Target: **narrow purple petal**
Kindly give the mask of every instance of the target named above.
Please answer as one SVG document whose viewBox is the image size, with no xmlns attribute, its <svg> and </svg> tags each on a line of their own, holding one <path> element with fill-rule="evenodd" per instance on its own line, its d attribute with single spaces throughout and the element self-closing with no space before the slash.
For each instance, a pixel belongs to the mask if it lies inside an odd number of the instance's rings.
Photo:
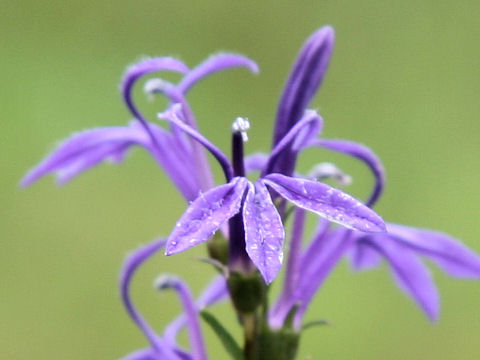
<svg viewBox="0 0 480 360">
<path fill-rule="evenodd" d="M 244 158 L 244 164 L 246 173 L 248 174 L 255 171 L 263 171 L 268 161 L 269 157 L 270 156 L 264 153 L 255 153 L 250 155 L 249 155 Z"/>
<path fill-rule="evenodd" d="M 109 128 L 103 128 L 87 130 L 74 134 L 64 141 L 50 154 L 30 171 L 21 181 L 21 186 L 26 187 L 49 173 L 59 171 L 64 167 L 66 167 L 77 161 L 85 152 L 94 151 L 97 147 L 113 143 L 118 144 L 145 143 L 145 135 L 137 132 L 125 127 L 111 127 Z"/>
<path fill-rule="evenodd" d="M 178 87 L 181 93 L 185 93 L 189 91 L 191 87 L 204 78 L 216 72 L 236 67 L 244 67 L 250 70 L 252 73 L 257 74 L 259 71 L 258 65 L 253 61 L 246 57 L 235 54 L 218 54 L 209 58 L 188 73 L 181 82 Z"/>
<path fill-rule="evenodd" d="M 134 117 L 139 121 L 151 140 L 155 147 L 158 145 L 157 140 L 152 132 L 148 123 L 145 118 L 136 107 L 132 98 L 132 90 L 134 85 L 139 78 L 147 74 L 158 71 L 173 71 L 183 73 L 188 72 L 188 67 L 178 60 L 167 57 L 162 57 L 160 58 L 150 58 L 142 61 L 131 66 L 127 69 L 122 81 L 121 88 L 121 93 L 128 108 Z"/>
<path fill-rule="evenodd" d="M 229 160 L 227 156 L 207 139 L 197 131 L 179 119 L 177 113 L 181 109 L 178 107 L 173 107 L 171 110 L 165 113 L 159 114 L 159 117 L 164 119 L 172 123 L 177 126 L 186 133 L 201 144 L 216 158 L 223 170 L 227 181 L 230 181 L 233 175 L 233 170 Z"/>
<path fill-rule="evenodd" d="M 289 158 L 295 157 L 297 153 L 315 137 L 321 132 L 323 125 L 323 119 L 318 115 L 316 111 L 311 110 L 307 110 L 304 114 L 301 120 L 300 120 L 293 126 L 290 129 L 272 150 L 269 161 L 265 169 L 264 174 L 270 173 L 279 166 L 276 165 L 285 161 Z"/>
<path fill-rule="evenodd" d="M 189 289 L 187 285 L 178 277 L 171 275 L 163 275 L 157 279 L 156 284 L 157 288 L 161 289 L 170 288 L 175 290 L 181 301 L 186 318 L 189 335 L 189 339 L 192 350 L 192 358 L 198 360 L 206 360 L 207 357 L 205 345 L 199 321 L 197 309 Z"/>
<path fill-rule="evenodd" d="M 171 255 L 183 251 L 207 240 L 221 227 L 223 223 L 239 212 L 248 180 L 244 178 L 234 178 L 231 182 L 214 188 L 199 196 L 189 207 L 185 213 L 177 223 L 167 242 L 166 249 L 166 255 Z"/>
<path fill-rule="evenodd" d="M 421 261 L 417 259 L 413 251 L 383 236 L 371 236 L 364 239 L 365 243 L 373 247 L 385 257 L 389 264 L 395 279 L 400 288 L 416 302 L 432 321 L 437 320 L 439 312 L 439 299 L 438 292 L 427 268 Z"/>
<path fill-rule="evenodd" d="M 134 251 L 133 253 L 128 256 L 123 265 L 120 277 L 120 291 L 124 305 L 131 318 L 145 335 L 153 347 L 157 349 L 161 347 L 161 340 L 155 332 L 138 312 L 132 302 L 130 292 L 130 285 L 133 277 L 139 266 L 152 256 L 159 250 L 164 247 L 165 243 L 166 243 L 164 239 L 159 239 Z"/>
<path fill-rule="evenodd" d="M 197 311 L 201 311 L 201 310 L 218 302 L 225 300 L 228 296 L 228 292 L 225 278 L 222 276 L 217 276 L 211 283 L 203 292 L 200 296 L 196 301 L 195 304 Z M 164 332 L 164 337 L 165 341 L 173 345 L 176 345 L 176 339 L 181 329 L 185 326 L 187 321 L 187 317 L 183 313 L 170 323 L 166 328 Z"/>
<path fill-rule="evenodd" d="M 382 219 L 372 210 L 351 196 L 339 190 L 333 188 L 325 184 L 310 180 L 289 177 L 279 174 L 270 174 L 264 178 L 264 182 L 270 186 L 283 197 L 298 206 L 307 210 L 314 212 L 330 221 L 338 223 L 348 228 L 368 232 L 381 232 L 385 231 L 385 225 Z"/>
<path fill-rule="evenodd" d="M 352 231 L 344 228 L 340 228 L 333 231 L 329 231 L 318 234 L 320 235 L 316 240 L 319 246 L 311 247 L 311 249 L 316 248 L 320 251 L 308 255 L 315 255 L 315 260 L 306 262 L 307 257 L 305 257 L 301 264 L 300 281 L 292 298 L 300 305 L 295 317 L 295 327 L 300 328 L 303 317 L 315 295 L 318 293 L 319 289 L 332 271 L 343 257 L 350 247 L 353 241 Z"/>
<path fill-rule="evenodd" d="M 362 271 L 371 269 L 378 266 L 382 259 L 378 252 L 373 249 L 369 246 L 362 242 L 357 242 L 352 248 L 350 254 L 350 259 L 352 266 L 355 271 Z"/>
<path fill-rule="evenodd" d="M 269 324 L 274 328 L 278 328 L 282 327 L 287 316 L 293 306 L 297 305 L 298 309 L 295 318 L 294 325 L 296 329 L 300 328 L 303 316 L 316 293 L 330 273 L 338 263 L 352 243 L 353 239 L 350 235 L 351 231 L 344 228 L 340 228 L 335 231 L 320 231 L 314 238 L 315 245 L 309 247 L 308 253 L 306 251 L 300 263 L 299 270 L 298 281 L 294 290 L 288 297 L 283 297 L 273 308 L 269 315 Z"/>
<path fill-rule="evenodd" d="M 283 294 L 284 292 L 286 297 L 291 295 L 297 284 L 299 275 L 301 255 L 302 255 L 302 243 L 305 227 L 306 213 L 304 209 L 296 207 L 291 232 L 291 238 L 289 246 L 289 250 L 287 267 L 285 275 L 285 280 Z"/>
<path fill-rule="evenodd" d="M 332 54 L 334 42 L 334 31 L 329 25 L 321 28 L 311 35 L 302 48 L 288 80 L 278 106 L 275 129 L 274 133 L 273 146 L 277 145 L 281 140 L 300 118 L 315 94 L 322 81 L 329 63 L 330 58 Z M 279 170 L 286 170 L 291 172 L 293 170 L 292 164 L 283 164 L 284 168 Z M 287 167 L 292 167 L 291 169 L 287 169 Z"/>
<path fill-rule="evenodd" d="M 269 192 L 265 186 L 261 181 L 257 181 L 254 185 L 250 183 L 244 204 L 243 210 L 246 250 L 250 258 L 264 278 L 267 284 L 271 283 L 275 278 L 281 268 L 283 260 L 283 241 L 285 236 L 282 222 L 277 210 L 271 199 Z"/>
<path fill-rule="evenodd" d="M 366 203 L 367 206 L 372 207 L 377 202 L 383 191 L 385 184 L 385 170 L 380 160 L 374 152 L 364 145 L 346 140 L 334 140 L 316 139 L 311 142 L 310 146 L 319 146 L 338 152 L 344 153 L 353 156 L 366 164 L 372 172 L 375 178 L 375 184 L 372 193 Z"/>
<path fill-rule="evenodd" d="M 271 310 L 269 316 L 269 323 L 273 328 L 277 329 L 282 327 L 286 316 L 291 309 L 294 292 L 298 285 L 302 255 L 301 247 L 305 225 L 305 218 L 306 213 L 304 209 L 296 208 L 292 227 L 287 266 L 286 267 L 284 285 L 282 290 L 274 306 Z"/>
<path fill-rule="evenodd" d="M 452 276 L 463 278 L 480 278 L 480 256 L 476 254 L 459 241 L 445 234 L 434 231 L 403 226 L 389 223 L 387 226 L 389 236 L 418 253 L 427 257 L 431 260 L 443 270 Z"/>
</svg>

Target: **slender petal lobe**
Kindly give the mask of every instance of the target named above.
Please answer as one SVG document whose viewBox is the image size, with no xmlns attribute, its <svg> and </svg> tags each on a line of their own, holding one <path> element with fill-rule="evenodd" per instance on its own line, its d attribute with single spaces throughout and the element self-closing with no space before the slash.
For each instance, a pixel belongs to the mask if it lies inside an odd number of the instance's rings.
<svg viewBox="0 0 480 360">
<path fill-rule="evenodd" d="M 235 54 L 218 54 L 209 58 L 188 73 L 179 85 L 179 89 L 182 93 L 186 93 L 193 85 L 207 76 L 219 71 L 236 67 L 243 67 L 248 68 L 251 72 L 255 74 L 259 72 L 258 65 L 253 61 L 243 56 Z"/>
<path fill-rule="evenodd" d="M 437 290 L 428 270 L 424 264 L 418 259 L 412 251 L 393 241 L 384 241 L 381 236 L 376 237 L 370 237 L 368 243 L 372 246 L 384 256 L 388 262 L 391 268 L 395 279 L 400 288 L 414 300 L 423 310 L 433 322 L 438 318 L 439 310 L 439 298 Z"/>
<path fill-rule="evenodd" d="M 427 257 L 446 272 L 452 276 L 463 278 L 480 278 L 480 257 L 457 240 L 445 234 L 435 231 L 420 229 L 394 224 L 387 224 L 388 235 L 397 241 L 418 253 Z"/>
<path fill-rule="evenodd" d="M 330 221 L 338 223 L 348 228 L 368 232 L 381 232 L 385 231 L 385 225 L 382 219 L 372 210 L 354 198 L 325 184 L 310 180 L 289 177 L 279 174 L 270 174 L 264 178 L 264 182 L 270 186 L 283 197 L 298 206 L 307 210 L 314 212 Z"/>
<path fill-rule="evenodd" d="M 261 181 L 257 181 L 254 185 L 250 183 L 243 209 L 243 215 L 245 230 L 245 234 L 246 250 L 251 260 L 259 270 L 264 278 L 267 284 L 272 282 L 275 278 L 282 265 L 283 259 L 283 249 L 284 231 L 280 216 L 274 205 L 267 189 Z"/>
<path fill-rule="evenodd" d="M 166 255 L 171 255 L 183 251 L 207 240 L 218 230 L 223 223 L 239 212 L 248 181 L 244 178 L 234 178 L 231 182 L 214 188 L 199 196 L 189 207 L 185 213 L 177 223 L 168 240 L 166 246 Z"/>
</svg>

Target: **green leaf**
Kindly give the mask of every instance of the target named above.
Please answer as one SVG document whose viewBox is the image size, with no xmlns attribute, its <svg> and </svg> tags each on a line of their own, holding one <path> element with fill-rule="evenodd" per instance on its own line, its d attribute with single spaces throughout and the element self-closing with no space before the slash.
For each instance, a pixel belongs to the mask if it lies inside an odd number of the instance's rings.
<svg viewBox="0 0 480 360">
<path fill-rule="evenodd" d="M 210 313 L 204 310 L 200 312 L 202 318 L 213 330 L 220 340 L 225 349 L 231 357 L 235 360 L 245 360 L 242 350 L 236 341 L 233 337 L 219 321 Z"/>
</svg>

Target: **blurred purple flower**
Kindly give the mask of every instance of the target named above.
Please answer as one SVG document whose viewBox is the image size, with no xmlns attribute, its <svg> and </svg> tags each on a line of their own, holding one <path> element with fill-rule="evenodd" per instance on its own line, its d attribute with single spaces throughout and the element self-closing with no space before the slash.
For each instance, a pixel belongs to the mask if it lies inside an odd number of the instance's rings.
<svg viewBox="0 0 480 360">
<path fill-rule="evenodd" d="M 419 259 L 427 258 L 451 276 L 461 278 L 480 279 L 480 257 L 457 240 L 445 234 L 428 230 L 387 223 L 387 233 L 363 233 L 340 228 L 332 228 L 328 221 L 321 221 L 306 249 L 301 248 L 305 218 L 304 211 L 297 211 L 295 215 L 284 286 L 278 300 L 269 313 L 269 323 L 274 328 L 282 328 L 291 311 L 295 311 L 294 325 L 299 330 L 307 308 L 324 281 L 343 256 L 349 255 L 355 270 L 365 270 L 377 266 L 383 258 L 387 261 L 397 284 L 409 296 L 413 299 L 432 321 L 438 320 L 440 306 L 437 289 L 426 266 Z M 383 191 L 385 183 L 385 174 L 379 158 L 364 145 L 342 140 L 320 140 L 311 140 L 305 148 L 310 146 L 321 147 L 353 156 L 367 165 L 374 175 L 375 180 L 372 193 L 366 203 L 369 207 L 375 205 Z"/>
<path fill-rule="evenodd" d="M 185 74 L 182 80 L 176 85 L 157 79 L 151 79 L 146 85 L 145 91 L 151 94 L 162 93 L 170 99 L 171 103 L 182 103 L 183 118 L 189 126 L 196 128 L 195 118 L 185 98 L 188 91 L 198 82 L 205 77 L 216 72 L 233 67 L 245 67 L 254 73 L 258 72 L 258 67 L 254 62 L 243 56 L 231 54 L 219 54 L 208 59 L 191 71 L 180 61 L 168 57 L 146 59 L 129 67 L 122 81 L 121 92 L 127 106 L 135 119 L 128 127 L 109 127 L 88 130 L 75 134 L 61 144 L 39 164 L 28 173 L 21 182 L 21 186 L 27 186 L 49 173 L 56 173 L 59 184 L 64 184 L 84 171 L 93 167 L 106 160 L 110 160 L 116 163 L 121 162 L 131 147 L 136 145 L 145 148 L 165 171 L 187 201 L 195 199 L 201 190 L 207 190 L 213 186 L 212 176 L 202 148 L 196 143 L 185 138 L 184 134 L 174 127 L 168 131 L 153 123 L 147 121 L 132 100 L 133 85 L 143 76 L 160 71 L 172 71 Z"/>
<path fill-rule="evenodd" d="M 227 298 L 227 292 L 225 279 L 221 277 L 216 278 L 207 288 L 195 303 L 188 288 L 184 282 L 176 276 L 166 275 L 159 277 L 156 282 L 157 288 L 162 289 L 170 288 L 176 291 L 184 308 L 184 313 L 172 322 L 166 329 L 163 337 L 158 336 L 138 312 L 131 299 L 130 290 L 131 281 L 139 266 L 158 251 L 164 247 L 165 241 L 160 239 L 140 248 L 127 257 L 122 270 L 120 280 L 120 292 L 126 309 L 132 319 L 142 332 L 150 343 L 149 347 L 127 355 L 121 360 L 155 360 L 159 359 L 178 360 L 207 360 L 207 355 L 197 313 L 204 308 Z M 178 345 L 176 339 L 179 332 L 185 325 L 188 329 L 191 348 L 189 352 Z"/>
</svg>

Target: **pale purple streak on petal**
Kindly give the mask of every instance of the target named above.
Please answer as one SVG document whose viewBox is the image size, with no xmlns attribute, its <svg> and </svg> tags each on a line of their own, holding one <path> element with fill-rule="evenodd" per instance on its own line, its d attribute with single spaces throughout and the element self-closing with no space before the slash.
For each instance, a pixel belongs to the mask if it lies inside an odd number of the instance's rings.
<svg viewBox="0 0 480 360">
<path fill-rule="evenodd" d="M 258 65 L 253 61 L 243 56 L 235 54 L 218 54 L 209 58 L 189 72 L 188 73 L 181 82 L 178 87 L 181 93 L 185 93 L 189 91 L 191 87 L 204 78 L 216 72 L 236 67 L 244 67 L 250 70 L 252 73 L 257 74 L 259 71 Z"/>
<path fill-rule="evenodd" d="M 180 298 L 187 321 L 186 321 L 189 334 L 189 339 L 191 346 L 192 358 L 198 360 L 206 360 L 207 358 L 206 350 L 198 315 L 198 312 L 190 291 L 186 283 L 176 276 L 172 275 L 161 275 L 156 281 L 157 288 L 161 289 L 170 288 L 174 290 Z"/>
<path fill-rule="evenodd" d="M 278 106 L 273 142 L 273 147 L 277 145 L 286 134 L 301 117 L 316 92 L 322 81 L 329 63 L 332 54 L 334 42 L 334 31 L 329 25 L 321 28 L 311 35 L 302 48 L 288 80 Z M 286 163 L 280 163 L 277 171 L 288 175 L 293 171 L 294 163 L 290 162 Z"/>
<path fill-rule="evenodd" d="M 375 184 L 372 193 L 366 203 L 367 206 L 372 207 L 377 202 L 383 191 L 385 184 L 385 170 L 378 156 L 370 149 L 364 145 L 350 141 L 330 139 L 326 140 L 322 138 L 317 140 L 313 140 L 310 145 L 323 147 L 334 151 L 344 153 L 353 156 L 366 164 L 372 172 L 375 178 Z"/>
<path fill-rule="evenodd" d="M 269 192 L 265 186 L 261 181 L 257 181 L 255 184 L 249 183 L 249 187 L 243 207 L 243 215 L 245 234 L 246 251 L 252 261 L 264 278 L 267 284 L 271 283 L 276 277 L 283 263 L 283 242 L 285 235 L 283 225 L 279 214 L 270 196 Z"/>
<path fill-rule="evenodd" d="M 224 300 L 228 297 L 228 292 L 225 279 L 223 276 L 217 276 L 205 290 L 195 302 L 195 304 L 197 311 L 200 311 L 207 307 Z M 170 323 L 166 328 L 164 332 L 164 338 L 166 342 L 176 346 L 176 339 L 178 334 L 185 325 L 187 321 L 187 317 L 183 313 Z"/>
<path fill-rule="evenodd" d="M 356 241 L 362 241 L 371 246 L 383 255 L 391 267 L 392 273 L 399 287 L 416 302 L 432 321 L 437 320 L 439 312 L 439 298 L 437 290 L 429 272 L 427 268 L 415 255 L 413 251 L 383 235 L 367 236 Z"/>
<path fill-rule="evenodd" d="M 480 256 L 476 254 L 459 241 L 443 233 L 424 229 L 415 228 L 399 225 L 387 223 L 388 235 L 392 238 L 419 254 L 427 257 L 447 273 L 452 276 L 463 278 L 474 278 L 478 279 L 480 276 Z"/>
<path fill-rule="evenodd" d="M 147 338 L 153 348 L 155 348 L 157 354 L 162 354 L 167 359 L 177 359 L 173 348 L 168 345 L 159 337 L 138 312 L 131 299 L 130 290 L 131 281 L 139 266 L 143 264 L 146 260 L 155 254 L 159 250 L 165 246 L 165 239 L 158 239 L 147 245 L 143 246 L 128 256 L 123 265 L 120 277 L 120 289 L 122 300 L 126 309 L 130 316 Z"/>
<path fill-rule="evenodd" d="M 197 131 L 179 119 L 176 113 L 181 109 L 174 107 L 171 110 L 161 114 L 159 114 L 159 117 L 168 121 L 179 127 L 182 130 L 205 147 L 216 159 L 219 163 L 223 170 L 227 181 L 230 181 L 233 176 L 233 171 L 232 166 L 227 156 L 219 149 L 212 143 Z"/>
<path fill-rule="evenodd" d="M 248 182 L 245 178 L 234 178 L 231 182 L 214 188 L 200 195 L 189 207 L 185 213 L 177 223 L 167 242 L 166 249 L 166 255 L 171 255 L 183 251 L 207 240 L 229 219 L 239 212 L 243 198 Z"/>
<path fill-rule="evenodd" d="M 305 146 L 315 137 L 321 132 L 323 125 L 323 120 L 314 110 L 307 110 L 304 114 L 301 120 L 296 123 L 285 135 L 272 150 L 269 161 L 264 171 L 264 175 L 273 172 L 279 160 L 285 161 L 285 159 L 296 156 L 301 149 Z"/>
<path fill-rule="evenodd" d="M 347 194 L 322 183 L 310 180 L 289 177 L 279 174 L 271 174 L 265 177 L 264 181 L 283 197 L 298 206 L 307 210 L 314 212 L 330 221 L 338 223 L 348 228 L 368 232 L 381 232 L 385 231 L 385 225 L 382 219 L 372 210 L 359 201 Z"/>
<path fill-rule="evenodd" d="M 147 121 L 134 104 L 132 97 L 132 89 L 137 80 L 141 77 L 147 74 L 158 71 L 171 71 L 185 73 L 189 70 L 183 63 L 176 59 L 165 57 L 159 58 L 152 58 L 144 60 L 131 66 L 127 69 L 122 81 L 121 90 L 122 95 L 127 106 L 133 115 L 141 124 L 144 129 L 148 134 L 155 147 L 158 147 L 158 141 L 155 137 Z"/>
<path fill-rule="evenodd" d="M 373 249 L 369 246 L 362 242 L 358 242 L 354 244 L 350 252 L 350 260 L 352 267 L 355 271 L 363 271 L 371 269 L 378 266 L 381 262 L 382 259 L 378 252 Z M 386 242 L 390 240 L 385 239 Z"/>
<path fill-rule="evenodd" d="M 255 171 L 263 171 L 268 161 L 269 157 L 270 156 L 264 153 L 254 153 L 244 158 L 244 164 L 246 173 L 248 174 Z"/>
</svg>

